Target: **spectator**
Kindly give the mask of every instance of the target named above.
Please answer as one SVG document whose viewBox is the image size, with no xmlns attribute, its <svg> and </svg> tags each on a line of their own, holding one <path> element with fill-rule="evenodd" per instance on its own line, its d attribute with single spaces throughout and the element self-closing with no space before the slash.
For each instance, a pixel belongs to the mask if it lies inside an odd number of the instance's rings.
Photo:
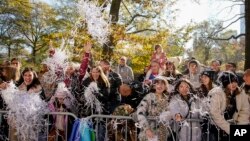
<svg viewBox="0 0 250 141">
<path fill-rule="evenodd" d="M 210 70 L 206 70 L 202 72 L 200 76 L 201 85 L 196 90 L 198 97 L 200 100 L 202 104 L 200 108 L 202 109 L 201 113 L 203 114 L 202 117 L 203 120 L 201 124 L 202 134 L 202 140 L 205 141 L 207 140 L 208 134 L 209 136 L 210 141 L 213 141 L 216 137 L 211 130 L 214 130 L 209 127 L 209 122 L 211 122 L 211 120 L 209 117 L 208 110 L 209 112 L 209 101 L 210 97 L 208 95 L 209 91 L 215 87 L 217 86 L 213 83 L 213 81 L 214 71 Z M 209 133 L 208 131 L 209 129 Z"/>
<path fill-rule="evenodd" d="M 1 90 L 8 88 L 9 82 L 13 81 L 15 83 L 17 79 L 17 72 L 16 68 L 9 66 L 4 66 L 0 68 L 0 92 L 1 94 Z M 0 114 L 0 140 L 7 140 L 9 132 L 9 126 L 7 121 L 6 116 L 5 114 Z M 7 106 L 1 95 L 0 96 L 0 110 L 6 110 Z"/>
<path fill-rule="evenodd" d="M 214 83 L 218 85 L 217 81 L 218 77 L 221 73 L 220 66 L 221 68 L 221 61 L 217 60 L 214 60 L 212 61 L 210 66 L 211 70 L 215 71 L 213 79 Z"/>
<path fill-rule="evenodd" d="M 135 119 L 139 124 L 141 128 L 140 129 L 139 139 L 142 141 L 153 139 L 157 139 L 155 138 L 158 137 L 157 141 L 165 141 L 168 137 L 170 135 L 168 130 L 166 126 L 161 123 L 160 123 L 158 127 L 156 126 L 156 122 L 154 121 L 148 121 L 147 117 L 149 116 L 153 116 L 155 117 L 160 116 L 161 113 L 169 111 L 168 103 L 169 101 L 169 95 L 167 91 L 168 87 L 168 83 L 166 79 L 162 76 L 158 76 L 154 78 L 153 83 L 152 92 L 146 95 L 142 100 L 137 108 Z"/>
<path fill-rule="evenodd" d="M 25 68 L 21 74 L 21 76 L 19 80 L 18 81 L 17 86 L 19 90 L 25 92 L 29 94 L 39 94 L 41 98 L 41 99 L 45 99 L 45 95 L 44 95 L 42 87 L 36 73 L 32 68 L 28 67 L 26 68 Z M 18 136 L 16 134 L 16 128 L 14 127 L 10 127 L 10 131 L 9 134 L 10 140 L 14 141 L 18 140 Z M 10 121 L 14 123 L 16 122 L 14 121 Z"/>
<path fill-rule="evenodd" d="M 106 114 L 106 115 L 111 113 L 110 110 L 109 99 L 110 101 L 109 92 L 110 88 L 110 84 L 107 77 L 105 75 L 103 71 L 100 66 L 94 66 L 91 68 L 90 75 L 90 76 L 83 81 L 82 84 L 85 88 L 89 87 L 89 86 L 91 82 L 97 82 L 98 92 L 94 93 L 94 94 L 96 97 L 101 103 L 103 107 L 103 112 L 101 113 L 97 113 L 99 112 L 95 110 L 97 109 L 87 109 L 91 111 L 89 111 L 89 115 L 92 114 Z"/>
<path fill-rule="evenodd" d="M 176 82 L 176 84 L 171 99 L 170 97 L 170 101 L 169 108 L 170 106 L 170 111 L 177 126 L 173 126 L 177 128 L 172 129 L 176 132 L 176 133 L 179 138 L 180 141 L 200 141 L 201 139 L 201 126 L 199 121 L 190 121 L 187 119 L 200 119 L 200 115 L 199 111 L 194 110 L 200 108 L 200 101 L 194 95 L 194 90 L 192 84 L 186 79 L 181 79 Z"/>
<path fill-rule="evenodd" d="M 11 64 L 12 63 L 8 60 L 5 60 L 2 65 L 3 66 L 10 66 Z"/>
<path fill-rule="evenodd" d="M 221 139 L 221 141 L 228 141 L 229 139 L 229 134 L 230 124 L 249 124 L 249 119 L 250 111 L 249 104 L 246 93 L 241 93 L 241 91 L 238 86 L 237 81 L 237 76 L 235 75 L 231 72 L 223 72 L 221 76 L 217 79 L 221 82 L 221 87 L 216 87 L 211 90 L 208 95 L 211 96 L 210 104 L 209 108 L 211 117 L 213 121 L 213 123 L 210 127 L 214 129 L 210 131 L 213 131 L 215 135 L 219 135 Z M 220 131 L 218 134 L 217 129 L 216 131 L 217 127 L 219 127 Z"/>
<path fill-rule="evenodd" d="M 119 91 L 122 97 L 121 105 L 122 104 L 129 104 L 133 109 L 137 109 L 136 108 L 141 101 L 145 95 L 149 93 L 149 90 L 150 86 L 149 88 L 146 84 L 145 86 L 142 82 L 136 81 L 134 81 L 128 84 L 123 84 L 119 87 Z"/>
<path fill-rule="evenodd" d="M 227 63 L 225 67 L 226 69 L 226 71 L 231 71 L 232 72 L 237 76 L 238 80 L 238 86 L 241 86 L 242 85 L 244 80 L 243 80 L 242 76 L 239 76 L 241 75 L 236 72 L 237 71 L 237 67 L 236 63 L 230 62 L 228 63 Z"/>
<path fill-rule="evenodd" d="M 155 61 L 151 61 L 150 68 L 151 69 L 147 72 L 144 82 L 146 85 L 150 85 L 152 84 L 152 80 L 157 76 L 159 76 L 163 75 L 163 71 L 160 67 L 160 64 L 159 63 Z"/>
<path fill-rule="evenodd" d="M 20 77 L 19 84 L 21 85 L 18 85 L 19 90 L 24 91 L 25 91 L 31 94 L 32 93 L 36 93 L 42 95 L 42 87 L 39 80 L 38 79 L 36 72 L 31 68 L 27 67 L 28 68 L 25 68 L 21 74 L 21 79 Z"/>
<path fill-rule="evenodd" d="M 52 58 L 53 57 L 55 53 L 55 49 L 52 47 L 50 47 L 48 51 L 49 56 L 48 54 L 49 58 Z"/>
<path fill-rule="evenodd" d="M 39 73 L 38 78 L 44 91 L 45 99 L 45 100 L 47 103 L 54 94 L 56 89 L 57 83 L 56 84 L 54 77 L 55 79 L 55 75 L 56 76 L 54 72 L 50 70 L 49 66 L 43 63 L 41 64 L 42 66 Z"/>
<path fill-rule="evenodd" d="M 110 108 L 110 112 L 113 113 L 114 109 L 118 106 L 120 105 L 121 100 L 121 96 L 119 92 L 119 88 L 122 83 L 122 79 L 120 75 L 112 70 L 110 64 L 110 62 L 106 60 L 101 60 L 99 65 L 100 65 L 108 79 L 110 84 L 110 97 L 109 102 Z"/>
<path fill-rule="evenodd" d="M 166 55 L 163 51 L 163 50 L 161 45 L 157 44 L 156 46 L 155 44 L 154 51 L 151 57 L 151 61 L 154 61 L 159 63 L 162 70 L 166 69 L 165 68 L 165 64 L 167 60 Z"/>
<path fill-rule="evenodd" d="M 179 73 L 179 71 L 177 71 L 175 66 L 173 62 L 167 61 L 166 64 L 166 68 L 164 72 L 163 76 L 167 77 L 168 83 L 169 83 L 169 87 L 168 92 L 171 92 L 174 88 L 174 82 L 175 82 L 182 77 L 182 74 Z"/>
<path fill-rule="evenodd" d="M 99 66 L 93 66 L 91 69 L 90 73 L 90 77 L 89 77 L 83 81 L 83 85 L 88 88 L 85 89 L 87 90 L 88 89 L 94 90 L 87 94 L 86 90 L 84 94 L 85 96 L 85 100 L 87 95 L 94 95 L 95 99 L 96 99 L 93 104 L 86 106 L 90 106 L 89 109 L 85 109 L 85 111 L 88 111 L 87 115 L 94 114 L 99 114 L 108 115 L 112 113 L 111 109 L 110 108 L 110 99 L 111 99 L 109 94 L 110 88 L 110 84 L 108 80 L 101 67 Z M 106 123 L 102 121 L 95 123 L 97 124 L 96 126 L 98 131 L 97 140 L 102 141 L 104 141 L 106 138 L 105 134 L 106 130 Z M 97 91 L 93 86 L 93 84 L 97 83 Z M 98 99 L 98 103 L 97 101 Z"/>
<path fill-rule="evenodd" d="M 15 67 L 17 70 L 17 76 L 16 74 L 17 79 L 20 79 L 21 75 L 21 67 L 22 65 L 19 59 L 17 58 L 12 58 L 11 61 L 11 66 Z"/>
<path fill-rule="evenodd" d="M 194 60 L 191 60 L 188 64 L 188 68 L 189 72 L 188 70 L 189 73 L 186 75 L 185 76 L 192 84 L 193 87 L 196 88 L 200 86 L 200 81 L 199 79 L 201 70 L 200 63 L 196 60 L 192 59 Z"/>
<path fill-rule="evenodd" d="M 116 73 L 120 74 L 120 75 L 122 78 L 122 82 L 127 84 L 133 81 L 134 80 L 134 76 L 132 68 L 127 65 L 127 58 L 124 56 L 123 55 L 120 59 L 120 60 L 119 64 L 115 70 Z"/>
<path fill-rule="evenodd" d="M 71 112 L 73 105 L 75 99 L 74 98 L 63 82 L 60 82 L 58 85 L 57 89 L 54 96 L 53 96 L 49 102 L 49 108 L 51 112 Z M 52 127 L 50 130 L 48 139 L 49 141 L 66 140 L 66 137 L 69 137 L 70 133 L 71 133 L 72 125 L 74 119 L 72 119 L 68 116 L 62 115 L 54 115 L 53 118 Z M 66 134 L 66 130 L 68 134 L 67 136 Z"/>
<path fill-rule="evenodd" d="M 150 67 L 149 66 L 145 66 L 143 72 L 143 73 L 138 76 L 138 80 L 139 82 L 143 82 L 145 79 L 147 73 Z"/>
<path fill-rule="evenodd" d="M 244 73 L 243 80 L 244 78 L 244 82 L 241 88 L 242 88 L 242 92 L 244 96 L 244 92 L 248 97 L 248 101 L 250 105 L 250 69 L 247 69 Z M 250 121 L 250 116 L 249 119 Z"/>
<path fill-rule="evenodd" d="M 80 69 L 78 70 L 76 70 L 75 66 L 72 65 L 74 64 L 70 64 L 67 68 L 64 75 L 65 77 L 64 81 L 66 85 L 70 90 L 73 89 L 73 92 L 76 88 L 76 87 L 80 85 L 80 83 L 84 77 L 87 72 L 88 65 L 90 57 L 90 53 L 92 46 L 92 44 L 88 42 L 88 43 L 85 44 L 84 48 L 85 52 L 82 58 L 82 63 L 81 61 Z M 76 82 L 71 82 L 74 81 Z M 78 72 L 80 73 L 77 73 Z"/>
<path fill-rule="evenodd" d="M 11 66 L 12 66 L 19 69 L 21 68 L 21 64 L 20 60 L 16 58 L 12 58 L 11 61 Z"/>
<path fill-rule="evenodd" d="M 198 96 L 201 98 L 207 97 L 208 96 L 208 92 L 213 88 L 216 86 L 213 83 L 213 81 L 214 71 L 210 70 L 204 70 L 200 75 L 200 79 L 201 83 L 200 87 L 199 87 L 196 89 L 198 93 Z"/>
</svg>

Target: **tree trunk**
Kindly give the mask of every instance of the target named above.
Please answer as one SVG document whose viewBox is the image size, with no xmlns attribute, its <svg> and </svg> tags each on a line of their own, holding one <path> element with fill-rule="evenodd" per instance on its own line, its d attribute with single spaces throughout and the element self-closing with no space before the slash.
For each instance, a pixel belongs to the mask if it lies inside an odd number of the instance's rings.
<svg viewBox="0 0 250 141">
<path fill-rule="evenodd" d="M 35 65 L 36 61 L 36 45 L 34 43 L 34 46 L 32 48 L 32 63 L 34 63 Z"/>
<path fill-rule="evenodd" d="M 122 0 L 112 0 L 110 11 L 111 19 L 112 23 L 117 23 L 117 22 L 119 19 L 119 11 Z"/>
<path fill-rule="evenodd" d="M 112 0 L 110 11 L 111 20 L 112 24 L 116 24 L 118 22 L 119 18 L 119 11 L 122 0 Z M 103 50 L 103 58 L 109 60 L 111 60 L 111 58 L 113 54 L 114 44 L 112 35 L 110 35 L 109 40 L 109 42 L 105 44 L 104 43 Z"/>
<path fill-rule="evenodd" d="M 250 68 L 250 25 L 249 27 L 250 21 L 249 22 L 250 18 L 250 12 L 249 10 L 250 6 L 250 2 L 249 0 L 245 0 L 245 31 L 246 29 L 245 33 L 246 31 L 245 42 L 245 66 L 244 68 L 245 70 Z"/>
<path fill-rule="evenodd" d="M 11 59 L 11 46 L 12 45 L 8 44 L 8 59 Z"/>
<path fill-rule="evenodd" d="M 209 59 L 210 53 L 210 49 L 212 48 L 208 47 L 205 47 L 205 52 L 204 56 L 205 54 L 204 60 L 204 64 L 207 65 L 208 65 L 208 62 L 207 62 Z"/>
</svg>

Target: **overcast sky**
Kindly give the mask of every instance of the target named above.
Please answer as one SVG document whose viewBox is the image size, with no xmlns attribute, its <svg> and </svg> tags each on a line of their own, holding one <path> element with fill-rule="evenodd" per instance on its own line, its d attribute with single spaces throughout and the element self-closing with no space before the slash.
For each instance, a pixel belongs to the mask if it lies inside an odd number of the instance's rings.
<svg viewBox="0 0 250 141">
<path fill-rule="evenodd" d="M 177 25 L 184 25 L 192 20 L 192 21 L 196 22 L 200 22 L 205 20 L 212 19 L 226 20 L 231 18 L 235 15 L 240 13 L 240 6 L 235 6 L 231 9 L 232 2 L 225 1 L 219 0 L 200 0 L 200 4 L 194 3 L 195 2 L 190 2 L 190 0 L 180 0 L 177 6 L 180 10 L 179 16 L 177 18 Z M 238 22 L 229 27 L 230 29 L 234 29 L 239 31 L 240 27 L 240 22 Z M 228 22 L 224 24 L 226 25 L 230 22 Z"/>
</svg>

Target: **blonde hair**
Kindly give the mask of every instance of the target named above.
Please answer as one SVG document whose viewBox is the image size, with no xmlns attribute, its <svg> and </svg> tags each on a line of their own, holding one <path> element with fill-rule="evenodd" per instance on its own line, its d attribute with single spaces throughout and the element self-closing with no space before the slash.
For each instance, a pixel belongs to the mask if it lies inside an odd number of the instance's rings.
<svg viewBox="0 0 250 141">
<path fill-rule="evenodd" d="M 103 81 L 105 83 L 106 87 L 110 87 L 110 85 L 109 81 L 107 77 L 104 73 L 101 67 L 99 66 L 93 66 L 91 70 L 93 70 L 95 67 L 100 73 L 101 81 Z M 91 77 L 92 77 L 92 76 L 91 75 Z"/>
</svg>

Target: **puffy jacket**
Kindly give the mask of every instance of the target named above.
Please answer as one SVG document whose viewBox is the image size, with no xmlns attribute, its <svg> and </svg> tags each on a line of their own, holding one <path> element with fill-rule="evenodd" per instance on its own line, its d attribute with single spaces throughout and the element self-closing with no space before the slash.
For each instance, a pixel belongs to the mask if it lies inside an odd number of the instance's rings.
<svg viewBox="0 0 250 141">
<path fill-rule="evenodd" d="M 207 94 L 211 97 L 210 102 L 210 109 L 209 109 L 211 117 L 215 125 L 217 125 L 220 129 L 224 130 L 228 135 L 230 131 L 230 123 L 224 119 L 224 112 L 226 109 L 226 95 L 224 91 L 221 87 L 216 87 L 214 88 Z M 242 93 L 236 95 L 236 105 L 237 109 L 235 113 L 233 115 L 233 120 L 235 123 L 236 124 L 248 124 L 249 122 L 250 109 L 247 96 L 244 92 L 240 92 Z"/>
</svg>

